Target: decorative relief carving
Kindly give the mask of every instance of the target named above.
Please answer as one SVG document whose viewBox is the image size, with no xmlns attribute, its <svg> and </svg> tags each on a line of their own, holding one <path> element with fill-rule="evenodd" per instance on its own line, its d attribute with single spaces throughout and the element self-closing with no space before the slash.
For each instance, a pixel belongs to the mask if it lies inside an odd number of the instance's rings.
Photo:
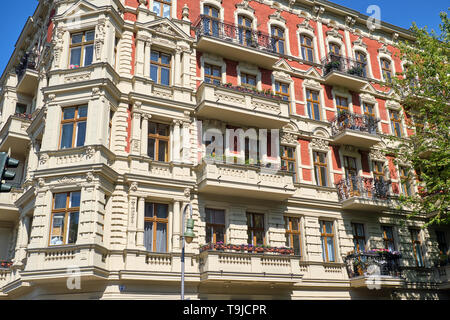
<svg viewBox="0 0 450 320">
<path fill-rule="evenodd" d="M 367 49 L 367 45 L 363 42 L 363 38 L 361 34 L 357 40 L 353 42 L 353 45 L 356 46 L 363 47 L 361 48 Z"/>
<path fill-rule="evenodd" d="M 53 47 L 53 51 L 55 67 L 58 68 L 60 67 L 61 54 L 64 47 L 64 38 L 63 40 L 65 30 L 61 27 L 57 27 L 52 40 Z"/>
<path fill-rule="evenodd" d="M 360 94 L 360 96 L 361 100 L 366 102 L 373 103 L 373 104 L 377 103 L 377 101 L 375 97 L 369 94 L 363 93 L 365 94 Z"/>
<path fill-rule="evenodd" d="M 184 190 L 184 194 L 185 198 L 190 199 L 191 193 L 190 194 L 190 190 L 189 188 L 185 188 Z"/>
<path fill-rule="evenodd" d="M 369 154 L 369 158 L 374 161 L 383 161 L 383 163 L 386 159 L 383 152 L 381 150 L 377 149 L 371 149 Z"/>
<path fill-rule="evenodd" d="M 72 184 L 76 182 L 76 179 L 72 177 L 65 176 L 63 177 L 59 179 L 58 179 L 57 183 L 60 184 L 64 185 L 68 184 Z"/>
<path fill-rule="evenodd" d="M 297 144 L 297 136 L 291 133 L 283 133 L 281 137 L 281 143 L 286 144 Z"/>
<path fill-rule="evenodd" d="M 94 147 L 90 146 L 89 145 L 86 149 L 86 156 L 89 160 L 91 158 L 95 155 L 95 151 L 96 152 Z"/>
<path fill-rule="evenodd" d="M 48 154 L 44 153 L 42 153 L 39 158 L 39 162 L 41 165 L 45 165 L 49 159 L 49 158 Z"/>
<path fill-rule="evenodd" d="M 214 98 L 215 98 L 222 101 L 223 102 L 227 102 L 239 104 L 245 105 L 245 99 L 241 97 L 239 97 L 232 95 L 224 93 L 215 92 Z"/>
<path fill-rule="evenodd" d="M 67 75 L 64 79 L 65 83 L 71 83 L 85 81 L 89 80 L 91 77 L 91 73 L 89 72 L 87 73 L 79 73 Z"/>
<path fill-rule="evenodd" d="M 316 150 L 325 151 L 325 152 L 329 151 L 329 146 L 328 148 L 329 142 L 323 139 L 317 138 L 313 138 L 311 141 L 311 147 Z"/>
<path fill-rule="evenodd" d="M 132 182 L 130 186 L 130 190 L 134 192 L 136 192 L 138 189 L 138 183 L 136 182 Z"/>
<path fill-rule="evenodd" d="M 316 89 L 321 90 L 322 88 L 322 87 L 319 82 L 311 79 L 306 79 L 303 83 L 305 87 L 313 88 Z"/>
<path fill-rule="evenodd" d="M 86 181 L 89 183 L 93 181 L 94 180 L 94 176 L 92 172 L 88 172 L 86 176 Z"/>
<path fill-rule="evenodd" d="M 96 59 L 99 61 L 101 60 L 101 53 L 105 38 L 106 34 L 106 24 L 105 19 L 101 19 L 97 25 L 96 27 L 95 38 L 94 46 L 95 46 Z"/>
</svg>

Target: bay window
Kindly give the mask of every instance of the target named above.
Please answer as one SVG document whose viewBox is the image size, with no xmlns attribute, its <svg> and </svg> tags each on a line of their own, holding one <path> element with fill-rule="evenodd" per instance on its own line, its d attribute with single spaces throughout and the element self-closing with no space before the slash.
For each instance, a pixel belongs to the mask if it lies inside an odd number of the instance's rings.
<svg viewBox="0 0 450 320">
<path fill-rule="evenodd" d="M 168 246 L 168 204 L 150 203 L 146 203 L 145 206 L 144 231 L 144 244 L 147 251 L 164 253 L 167 252 Z"/>
</svg>

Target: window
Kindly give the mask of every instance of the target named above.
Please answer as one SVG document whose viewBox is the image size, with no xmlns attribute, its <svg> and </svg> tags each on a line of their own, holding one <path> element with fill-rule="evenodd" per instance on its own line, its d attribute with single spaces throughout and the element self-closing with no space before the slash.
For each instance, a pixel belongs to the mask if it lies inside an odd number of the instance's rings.
<svg viewBox="0 0 450 320">
<path fill-rule="evenodd" d="M 153 0 L 153 12 L 157 14 L 158 16 L 166 18 L 164 17 L 166 17 L 170 18 L 171 8 L 171 0 Z"/>
<path fill-rule="evenodd" d="M 330 54 L 339 56 L 341 55 L 340 50 L 340 46 L 334 43 L 329 43 L 329 50 Z"/>
<path fill-rule="evenodd" d="M 343 97 L 337 96 L 336 97 L 336 106 L 339 114 L 340 113 L 345 112 L 349 112 L 349 110 L 348 99 Z"/>
<path fill-rule="evenodd" d="M 54 194 L 51 222 L 49 245 L 51 246 L 58 245 L 75 244 L 77 240 L 81 194 L 78 190 L 77 192 L 71 192 Z"/>
<path fill-rule="evenodd" d="M 375 109 L 374 105 L 363 102 L 363 110 L 365 115 L 373 119 L 375 119 Z"/>
<path fill-rule="evenodd" d="M 307 106 L 308 114 L 310 119 L 321 120 L 319 102 L 319 92 L 314 91 L 306 90 Z"/>
<path fill-rule="evenodd" d="M 400 115 L 398 111 L 391 110 L 389 111 L 390 115 L 391 125 L 392 134 L 393 134 L 396 136 L 401 138 L 402 136 L 402 130 L 401 119 Z"/>
<path fill-rule="evenodd" d="M 168 86 L 170 83 L 171 55 L 167 54 L 157 51 L 151 51 L 151 64 L 150 77 L 155 83 Z"/>
<path fill-rule="evenodd" d="M 239 36 L 239 43 L 247 46 L 252 46 L 253 42 L 252 33 L 252 20 L 249 18 L 245 16 L 240 15 L 238 16 Z"/>
<path fill-rule="evenodd" d="M 225 211 L 223 210 L 210 209 L 206 208 L 205 210 L 206 216 L 206 242 L 209 243 L 225 242 Z"/>
<path fill-rule="evenodd" d="M 295 182 L 296 180 L 296 168 L 295 151 L 295 147 L 283 146 L 280 147 L 281 150 L 280 152 L 281 154 L 281 168 L 282 170 L 286 170 L 294 174 L 293 178 Z"/>
<path fill-rule="evenodd" d="M 257 76 L 244 73 L 241 73 L 241 85 L 252 89 L 256 89 L 256 77 Z"/>
<path fill-rule="evenodd" d="M 61 130 L 60 149 L 72 148 L 77 147 L 84 146 L 86 133 L 87 114 L 88 106 L 80 106 L 78 107 L 71 107 L 63 108 L 62 113 Z"/>
<path fill-rule="evenodd" d="M 441 231 L 436 231 L 436 235 L 438 246 L 441 255 L 442 254 L 447 254 L 448 250 L 448 245 L 446 240 L 445 233 Z"/>
<path fill-rule="evenodd" d="M 381 67 L 384 80 L 388 82 L 392 82 L 392 78 L 391 63 L 390 61 L 385 59 L 381 59 L 380 61 L 381 63 Z"/>
<path fill-rule="evenodd" d="M 420 231 L 416 229 L 410 229 L 410 231 L 414 255 L 417 267 L 424 267 L 423 254 L 422 255 L 420 236 Z"/>
<path fill-rule="evenodd" d="M 301 51 L 303 59 L 308 61 L 310 62 L 314 62 L 314 52 L 313 41 L 311 37 L 303 35 L 300 36 L 301 47 Z"/>
<path fill-rule="evenodd" d="M 204 81 L 207 83 L 212 83 L 216 85 L 220 85 L 221 83 L 222 76 L 221 67 L 216 66 L 208 64 L 204 64 Z"/>
<path fill-rule="evenodd" d="M 285 216 L 287 217 L 284 217 L 285 221 L 286 237 L 286 247 L 295 249 L 294 250 L 294 254 L 298 256 L 301 256 L 301 239 L 300 218 L 290 217 Z"/>
<path fill-rule="evenodd" d="M 384 166 L 383 162 L 377 161 L 373 161 L 373 172 L 374 180 L 377 181 L 384 181 L 384 177 L 385 177 L 383 168 Z"/>
<path fill-rule="evenodd" d="M 248 240 L 248 244 L 251 244 L 255 246 L 258 245 L 264 245 L 265 243 L 264 219 L 264 214 L 251 213 L 247 213 L 247 226 Z"/>
<path fill-rule="evenodd" d="M 148 156 L 155 161 L 169 162 L 169 151 L 170 129 L 169 125 L 165 124 L 157 123 L 153 122 L 149 122 L 148 127 Z"/>
<path fill-rule="evenodd" d="M 393 227 L 389 226 L 382 226 L 383 235 L 384 247 L 386 249 L 391 250 L 389 251 L 394 251 L 396 250 L 395 246 L 393 230 Z"/>
<path fill-rule="evenodd" d="M 412 192 L 410 179 L 409 174 L 409 170 L 407 167 L 401 166 L 399 167 L 400 175 L 401 187 L 403 195 L 406 196 L 412 196 Z"/>
<path fill-rule="evenodd" d="M 27 111 L 27 106 L 26 104 L 16 103 L 15 113 L 18 114 L 25 114 Z"/>
<path fill-rule="evenodd" d="M 356 51 L 355 54 L 356 59 L 357 63 L 357 66 L 361 68 L 362 70 L 362 75 L 363 77 L 367 77 L 367 58 L 365 54 L 359 51 Z"/>
<path fill-rule="evenodd" d="M 366 240 L 365 241 L 364 225 L 362 224 L 356 223 L 352 223 L 353 240 L 354 244 L 354 248 L 355 252 L 360 252 L 365 250 Z"/>
<path fill-rule="evenodd" d="M 323 261 L 326 262 L 335 262 L 335 254 L 334 241 L 333 222 L 329 221 L 319 221 L 320 226 L 321 238 L 322 251 Z"/>
<path fill-rule="evenodd" d="M 219 10 L 216 8 L 211 6 L 205 5 L 204 8 L 204 15 L 206 16 L 203 21 L 204 25 L 203 24 L 204 30 L 204 34 L 209 35 L 209 34 L 218 37 L 219 35 Z"/>
<path fill-rule="evenodd" d="M 347 178 L 356 177 L 358 174 L 358 172 L 356 164 L 356 158 L 347 156 L 344 156 L 344 163 L 345 173 Z"/>
<path fill-rule="evenodd" d="M 72 69 L 91 65 L 93 61 L 95 31 L 91 30 L 71 35 L 70 54 L 70 63 L 69 68 Z"/>
<path fill-rule="evenodd" d="M 275 93 L 280 95 L 284 101 L 288 101 L 290 100 L 289 85 L 285 83 L 283 83 L 276 81 L 275 84 Z"/>
<path fill-rule="evenodd" d="M 326 157 L 327 157 L 326 153 L 313 151 L 314 165 L 314 171 L 315 175 L 316 183 L 319 186 L 324 186 L 324 187 L 328 186 L 327 171 L 327 162 Z"/>
<path fill-rule="evenodd" d="M 146 203 L 145 206 L 144 231 L 144 244 L 147 251 L 156 252 L 160 252 L 162 253 L 167 252 L 168 236 L 168 204 Z"/>
<path fill-rule="evenodd" d="M 278 27 L 272 26 L 271 29 L 272 40 L 273 48 L 274 52 L 281 54 L 285 54 L 285 43 L 284 30 Z"/>
</svg>

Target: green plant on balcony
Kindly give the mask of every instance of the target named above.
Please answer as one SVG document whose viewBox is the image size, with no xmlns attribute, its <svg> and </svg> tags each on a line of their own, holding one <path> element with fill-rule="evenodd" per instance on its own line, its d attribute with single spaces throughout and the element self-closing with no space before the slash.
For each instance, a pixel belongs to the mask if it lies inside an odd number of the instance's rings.
<svg viewBox="0 0 450 320">
<path fill-rule="evenodd" d="M 352 67 L 352 68 L 348 70 L 348 74 L 353 75 L 355 75 L 361 77 L 363 76 L 364 71 L 363 67 L 359 66 L 356 66 Z"/>
<path fill-rule="evenodd" d="M 335 60 L 330 62 L 325 65 L 325 69 L 327 74 L 334 70 L 339 70 L 341 66 L 341 62 L 339 60 Z"/>
</svg>

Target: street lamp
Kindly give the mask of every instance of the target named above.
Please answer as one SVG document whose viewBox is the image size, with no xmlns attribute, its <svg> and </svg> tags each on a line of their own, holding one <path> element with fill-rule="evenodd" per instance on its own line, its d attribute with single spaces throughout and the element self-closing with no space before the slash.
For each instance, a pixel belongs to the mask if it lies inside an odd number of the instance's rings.
<svg viewBox="0 0 450 320">
<path fill-rule="evenodd" d="M 185 268 L 185 242 L 190 243 L 192 242 L 195 235 L 193 230 L 194 228 L 194 221 L 192 217 L 193 213 L 192 212 L 192 206 L 189 202 L 184 208 L 183 210 L 182 219 L 182 230 L 184 233 L 182 236 L 182 242 L 181 265 L 181 300 L 184 300 L 184 288 Z M 185 228 L 185 216 L 186 210 L 189 206 L 190 212 L 190 217 L 187 221 L 186 226 L 186 231 Z"/>
</svg>

